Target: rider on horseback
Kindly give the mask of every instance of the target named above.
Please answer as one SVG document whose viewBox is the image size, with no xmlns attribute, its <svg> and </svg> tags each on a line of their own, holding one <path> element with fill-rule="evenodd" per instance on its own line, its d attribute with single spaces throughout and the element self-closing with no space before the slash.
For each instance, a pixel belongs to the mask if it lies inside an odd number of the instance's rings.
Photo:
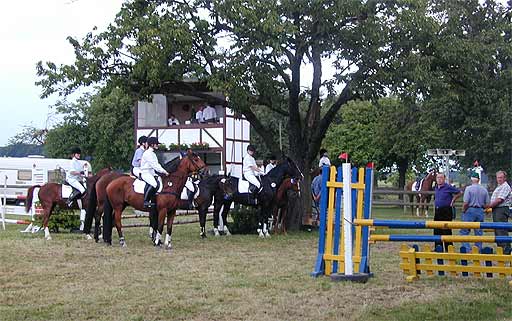
<svg viewBox="0 0 512 321">
<path fill-rule="evenodd" d="M 139 146 L 136 150 L 133 157 L 132 162 L 132 173 L 135 177 L 140 179 L 141 177 L 141 162 L 142 156 L 144 152 L 148 147 L 147 146 L 147 140 L 148 140 L 146 136 L 140 136 L 138 140 Z"/>
<path fill-rule="evenodd" d="M 69 197 L 67 203 L 68 207 L 71 207 L 75 199 L 79 199 L 86 193 L 86 189 L 83 183 L 84 169 L 83 164 L 79 160 L 81 155 L 81 151 L 79 147 L 74 147 L 71 151 L 72 157 L 72 161 L 71 170 L 66 172 L 66 180 L 69 185 L 73 187 L 73 191 Z"/>
<path fill-rule="evenodd" d="M 144 190 L 144 207 L 151 208 L 153 205 L 151 201 L 153 197 L 156 193 L 157 186 L 157 182 L 155 178 L 156 172 L 161 173 L 165 175 L 170 175 L 159 163 L 156 155 L 154 150 L 158 148 L 159 143 L 157 137 L 149 137 L 147 141 L 148 149 L 143 153 L 141 161 L 141 179 L 147 183 Z"/>
<path fill-rule="evenodd" d="M 247 148 L 247 153 L 243 160 L 243 177 L 251 184 L 249 188 L 253 195 L 257 195 L 262 189 L 260 181 L 257 177 L 263 174 L 262 170 L 258 167 L 255 160 L 253 156 L 255 154 L 256 150 L 255 146 L 249 144 Z"/>
</svg>

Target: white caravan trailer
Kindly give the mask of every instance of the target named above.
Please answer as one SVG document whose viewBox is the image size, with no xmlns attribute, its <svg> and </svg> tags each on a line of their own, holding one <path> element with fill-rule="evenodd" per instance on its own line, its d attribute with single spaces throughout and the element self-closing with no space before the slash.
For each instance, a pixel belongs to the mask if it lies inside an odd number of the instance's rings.
<svg viewBox="0 0 512 321">
<path fill-rule="evenodd" d="M 71 159 L 58 159 L 46 158 L 37 155 L 19 158 L 15 157 L 0 157 L 0 188 L 2 196 L 6 194 L 7 201 L 19 203 L 25 200 L 28 187 L 35 185 L 42 185 L 48 182 L 58 182 L 65 177 L 65 172 L 71 169 Z M 90 173 L 92 168 L 89 162 L 80 160 L 84 164 L 84 168 Z"/>
</svg>

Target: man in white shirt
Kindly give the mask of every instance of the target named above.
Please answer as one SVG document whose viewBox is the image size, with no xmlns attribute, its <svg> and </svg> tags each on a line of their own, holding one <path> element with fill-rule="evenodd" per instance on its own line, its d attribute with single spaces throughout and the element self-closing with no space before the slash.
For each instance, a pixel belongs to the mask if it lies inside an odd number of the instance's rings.
<svg viewBox="0 0 512 321">
<path fill-rule="evenodd" d="M 255 146 L 249 145 L 247 148 L 247 153 L 243 160 L 243 176 L 248 182 L 257 188 L 252 190 L 253 193 L 258 193 L 261 189 L 261 184 L 256 176 L 262 175 L 262 171 L 257 165 L 255 160 L 253 156 L 255 154 L 256 150 Z"/>
<path fill-rule="evenodd" d="M 204 107 L 201 106 L 197 112 L 196 113 L 196 119 L 198 123 L 202 123 L 206 122 L 204 120 L 204 116 L 203 111 Z"/>
<path fill-rule="evenodd" d="M 150 208 L 154 205 L 151 201 L 156 192 L 157 182 L 155 178 L 156 172 L 161 173 L 165 175 L 170 175 L 159 163 L 156 155 L 153 150 L 158 149 L 159 143 L 157 137 L 151 137 L 147 139 L 148 145 L 148 149 L 143 153 L 141 161 L 141 178 L 147 183 L 144 190 L 144 207 Z"/>
<path fill-rule="evenodd" d="M 205 122 L 208 123 L 215 123 L 216 121 L 217 116 L 216 109 L 210 105 L 208 105 L 204 108 L 203 113 L 203 117 Z"/>
<path fill-rule="evenodd" d="M 180 123 L 178 119 L 176 118 L 174 114 L 170 114 L 170 118 L 168 120 L 168 125 L 171 126 L 176 125 L 180 125 Z"/>
</svg>

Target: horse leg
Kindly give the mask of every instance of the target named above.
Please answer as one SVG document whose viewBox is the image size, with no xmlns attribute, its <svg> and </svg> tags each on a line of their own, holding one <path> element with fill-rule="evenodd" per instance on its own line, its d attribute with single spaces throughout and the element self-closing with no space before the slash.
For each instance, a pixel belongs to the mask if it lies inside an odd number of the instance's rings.
<svg viewBox="0 0 512 321">
<path fill-rule="evenodd" d="M 174 218 L 176 213 L 176 209 L 171 209 L 167 214 L 167 232 L 164 245 L 167 250 L 171 250 L 172 249 L 172 245 L 171 241 L 172 237 L 172 229 Z M 165 209 L 162 210 L 165 211 Z"/>
<path fill-rule="evenodd" d="M 121 208 L 118 208 L 114 209 L 114 219 L 116 228 L 118 233 L 119 239 L 119 243 L 121 247 L 126 247 L 126 242 L 123 234 L 122 227 L 121 218 L 122 214 L 122 210 Z"/>
<path fill-rule="evenodd" d="M 43 211 L 43 215 L 44 213 L 42 225 L 44 230 L 46 240 L 50 240 L 52 239 L 50 234 L 48 226 L 49 220 L 52 210 L 53 205 L 52 203 L 44 202 L 42 203 Z"/>
<path fill-rule="evenodd" d="M 157 209 L 152 207 L 149 212 L 149 220 L 150 224 L 149 231 L 149 237 L 154 241 L 158 227 L 158 211 Z"/>
<path fill-rule="evenodd" d="M 102 205 L 101 207 L 99 203 L 98 206 L 96 210 L 95 217 L 94 237 L 94 239 L 97 243 L 99 241 L 100 235 L 100 224 L 103 213 L 103 207 Z"/>
<path fill-rule="evenodd" d="M 164 222 L 167 214 L 167 210 L 165 208 L 158 210 L 158 219 L 157 221 L 158 225 L 156 230 L 156 234 L 154 240 L 154 245 L 157 246 L 161 246 L 161 241 L 163 230 Z"/>
<path fill-rule="evenodd" d="M 419 194 L 417 195 L 416 196 L 416 203 L 417 201 L 418 205 L 416 205 L 416 216 L 419 217 L 420 215 L 421 200 L 421 196 Z"/>
<path fill-rule="evenodd" d="M 223 224 L 223 231 L 226 236 L 230 236 L 231 234 L 228 228 L 227 219 L 230 207 L 232 202 L 231 201 L 229 202 L 222 202 L 221 205 L 221 209 Z"/>
<path fill-rule="evenodd" d="M 287 205 L 286 205 L 281 208 L 281 220 L 280 225 L 281 223 L 281 229 L 284 235 L 288 234 L 287 233 L 286 228 L 286 223 Z"/>
</svg>

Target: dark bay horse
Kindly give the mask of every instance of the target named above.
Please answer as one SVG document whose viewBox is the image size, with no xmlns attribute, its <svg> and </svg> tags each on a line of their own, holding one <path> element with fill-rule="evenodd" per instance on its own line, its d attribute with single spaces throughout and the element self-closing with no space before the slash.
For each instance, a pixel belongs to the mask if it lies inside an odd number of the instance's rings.
<svg viewBox="0 0 512 321">
<path fill-rule="evenodd" d="M 33 199 L 33 192 L 35 188 L 39 188 L 38 196 L 43 212 L 43 227 L 45 234 L 45 240 L 51 240 L 51 238 L 48 227 L 49 219 L 53 210 L 57 205 L 63 208 L 67 208 L 66 201 L 68 200 L 62 198 L 62 184 L 54 183 L 47 183 L 41 186 L 39 185 L 32 186 L 28 189 L 25 207 L 25 211 L 28 213 L 32 205 Z M 86 178 L 87 186 L 86 193 L 81 199 L 83 208 L 87 208 L 90 195 L 90 189 L 97 181 L 101 177 L 111 171 L 111 168 L 104 168 L 95 175 Z M 78 206 L 75 201 L 73 208 L 78 209 Z"/>
<path fill-rule="evenodd" d="M 231 198 L 225 198 L 218 192 L 215 198 L 214 205 L 214 229 L 218 227 L 218 218 L 220 214 L 225 225 L 227 222 L 227 216 L 232 202 L 252 206 L 259 206 L 260 210 L 258 213 L 258 233 L 260 237 L 269 237 L 268 228 L 268 221 L 270 214 L 276 201 L 276 197 L 278 189 L 287 176 L 299 180 L 303 178 L 302 172 L 290 158 L 286 158 L 277 165 L 277 166 L 264 176 L 261 176 L 261 184 L 263 188 L 261 192 L 257 195 L 258 204 L 254 205 L 250 199 L 250 195 L 246 193 L 240 193 L 238 190 L 238 183 L 239 179 L 235 177 L 229 177 L 225 184 L 230 185 L 229 189 L 235 191 Z M 206 216 L 206 213 L 200 212 L 200 215 Z"/>
<path fill-rule="evenodd" d="M 292 191 L 297 192 L 300 198 L 300 186 L 299 181 L 292 178 L 286 178 L 283 182 L 279 187 L 276 196 L 275 205 L 273 211 L 273 215 L 274 229 L 275 233 L 281 232 L 286 235 L 286 219 L 288 200 L 288 191 Z"/>
<path fill-rule="evenodd" d="M 200 224 L 200 238 L 207 238 L 206 229 L 206 221 L 208 209 L 214 198 L 232 197 L 235 191 L 234 191 L 229 183 L 227 185 L 228 177 L 221 175 L 212 175 L 201 178 L 201 179 L 198 185 L 199 191 L 199 195 L 194 199 L 193 203 L 199 214 Z M 189 209 L 189 202 L 185 200 L 180 200 L 178 204 L 178 209 Z M 168 219 L 167 225 L 172 227 L 172 222 L 169 222 L 170 218 L 175 216 L 176 209 L 172 209 Z M 218 204 L 223 205 L 219 201 Z"/>
<path fill-rule="evenodd" d="M 95 222 L 94 237 L 95 241 L 98 243 L 100 231 L 100 223 L 103 215 L 104 203 L 107 197 L 106 188 L 111 182 L 120 177 L 129 177 L 129 174 L 120 173 L 120 172 L 113 171 L 99 178 L 96 183 L 91 186 L 90 192 L 90 196 L 87 208 L 83 232 L 86 236 L 87 239 L 92 239 L 90 234 L 93 217 Z M 177 168 L 180 158 L 177 157 L 163 165 L 163 168 L 170 173 L 174 172 Z M 150 223 L 150 234 L 152 234 L 151 230 L 155 224 Z"/>
<path fill-rule="evenodd" d="M 406 191 L 415 192 L 419 192 L 417 195 L 409 194 L 409 199 L 411 203 L 415 200 L 419 205 L 416 206 L 416 215 L 418 216 L 423 215 L 428 218 L 428 208 L 432 198 L 432 194 L 420 193 L 423 192 L 430 192 L 434 190 L 434 183 L 436 178 L 437 170 L 433 169 L 428 173 L 426 177 L 419 182 L 419 186 L 415 186 L 416 181 L 410 182 L 406 185 Z M 414 207 L 415 206 L 411 206 L 411 215 L 413 215 Z"/>
<path fill-rule="evenodd" d="M 124 177 L 120 177 L 109 183 L 106 189 L 107 198 L 104 207 L 104 213 L 103 236 L 105 242 L 111 243 L 111 237 L 112 225 L 111 223 L 112 211 L 114 215 L 115 225 L 118 232 L 120 245 L 125 247 L 126 244 L 122 230 L 121 218 L 122 212 L 127 205 L 141 211 L 150 211 L 143 206 L 144 198 L 142 194 L 134 193 L 133 186 L 134 178 L 128 176 Z M 158 224 L 158 229 L 155 239 L 155 244 L 160 246 L 161 233 L 162 235 L 165 217 L 172 212 L 171 210 L 177 208 L 181 193 L 189 174 L 202 170 L 206 165 L 199 156 L 189 150 L 186 155 L 181 160 L 176 171 L 162 178 L 163 190 L 156 197 L 157 202 Z M 171 247 L 171 238 L 172 224 L 174 217 L 172 217 L 170 227 L 168 225 L 165 245 L 170 249 Z"/>
</svg>

